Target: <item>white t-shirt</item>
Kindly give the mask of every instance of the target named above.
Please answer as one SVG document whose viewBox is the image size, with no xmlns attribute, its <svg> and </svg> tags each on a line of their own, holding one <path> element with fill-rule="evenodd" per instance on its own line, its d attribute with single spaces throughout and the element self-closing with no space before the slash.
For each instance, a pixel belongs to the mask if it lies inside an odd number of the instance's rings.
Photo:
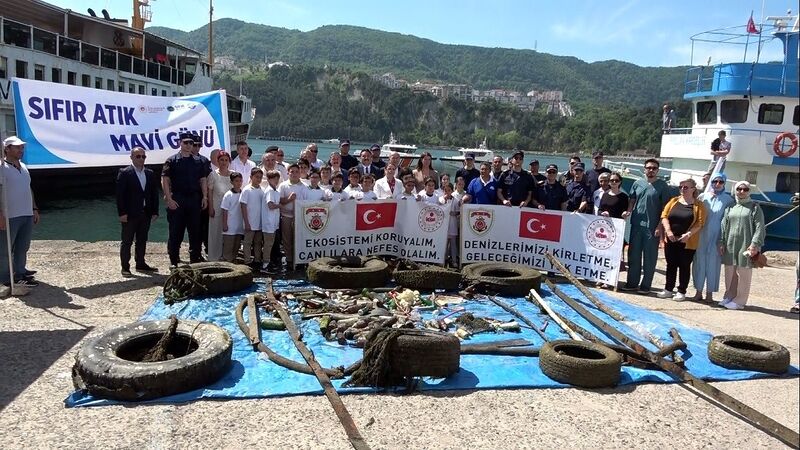
<svg viewBox="0 0 800 450">
<path fill-rule="evenodd" d="M 278 229 L 280 220 L 280 208 L 271 209 L 267 206 L 270 202 L 276 205 L 280 205 L 280 195 L 278 191 L 269 186 L 264 192 L 264 201 L 261 212 L 261 232 L 273 233 Z"/>
<path fill-rule="evenodd" d="M 327 190 L 326 193 L 326 198 L 330 201 L 338 201 L 347 200 L 350 198 L 348 194 L 343 191 L 339 192 L 334 192 L 331 190 Z"/>
<path fill-rule="evenodd" d="M 347 194 L 350 198 L 356 198 L 352 195 L 357 192 L 362 192 L 360 184 L 354 187 L 348 184 L 343 190 L 343 192 Z"/>
<path fill-rule="evenodd" d="M 261 230 L 261 224 L 262 206 L 264 203 L 264 192 L 260 187 L 254 187 L 248 184 L 242 191 L 239 203 L 247 205 L 247 217 L 251 230 Z"/>
<path fill-rule="evenodd" d="M 31 188 L 31 178 L 28 170 L 25 164 L 20 161 L 20 170 L 10 164 L 4 162 L 2 168 L 3 172 L 0 176 L 0 184 L 4 185 L 6 190 L 5 195 L 8 200 L 7 210 L 8 218 L 33 216 L 33 200 Z"/>
<path fill-rule="evenodd" d="M 357 200 L 364 200 L 368 201 L 373 200 L 377 200 L 378 198 L 374 191 L 366 191 L 368 192 L 360 191 L 351 191 L 351 198 Z"/>
<path fill-rule="evenodd" d="M 228 231 L 224 231 L 222 235 L 240 235 L 244 233 L 242 215 L 239 200 L 240 200 L 241 192 L 234 192 L 230 190 L 225 193 L 222 200 L 221 208 L 227 212 Z"/>
<path fill-rule="evenodd" d="M 307 187 L 301 182 L 293 184 L 288 180 L 283 182 L 279 185 L 278 190 L 281 199 L 287 198 L 293 191 L 295 194 L 295 200 L 304 200 Z M 293 201 L 285 204 L 281 205 L 280 212 L 281 217 L 294 218 L 294 214 L 295 202 Z"/>
<path fill-rule="evenodd" d="M 243 186 L 249 185 L 251 170 L 256 167 L 256 163 L 248 159 L 245 163 L 242 163 L 238 156 L 231 162 L 230 169 L 231 171 L 235 171 L 241 173 L 243 182 Z"/>
<path fill-rule="evenodd" d="M 326 196 L 326 191 L 319 187 L 315 189 L 308 186 L 306 191 L 304 200 L 308 200 L 317 201 L 324 200 Z"/>
<path fill-rule="evenodd" d="M 426 192 L 422 191 L 419 195 L 422 197 L 422 201 L 429 204 L 439 205 L 439 196 L 438 196 L 434 193 L 435 194 L 429 196 Z"/>
</svg>

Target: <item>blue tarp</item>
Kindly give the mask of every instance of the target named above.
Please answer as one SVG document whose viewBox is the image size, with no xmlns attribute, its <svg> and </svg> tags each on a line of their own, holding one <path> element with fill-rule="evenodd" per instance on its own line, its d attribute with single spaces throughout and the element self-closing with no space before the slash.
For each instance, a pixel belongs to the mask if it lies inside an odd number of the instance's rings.
<svg viewBox="0 0 800 450">
<path fill-rule="evenodd" d="M 253 351 L 248 338 L 238 329 L 233 310 L 248 293 L 265 291 L 266 285 L 259 282 L 252 290 L 229 297 L 202 298 L 169 305 L 164 304 L 160 295 L 140 320 L 164 319 L 174 314 L 179 318 L 213 322 L 229 331 L 234 343 L 232 369 L 221 379 L 208 387 L 151 401 L 155 403 L 181 403 L 202 398 L 257 398 L 303 394 L 322 394 L 322 389 L 315 377 L 288 370 L 269 361 L 263 354 Z M 656 350 L 636 330 L 646 329 L 666 342 L 672 342 L 668 332 L 674 326 L 679 332 L 689 348 L 683 354 L 687 368 L 692 374 L 707 380 L 740 380 L 764 377 L 769 375 L 756 372 L 724 369 L 709 362 L 706 347 L 712 335 L 705 331 L 687 326 L 668 316 L 614 298 L 607 291 L 595 291 L 596 295 L 609 306 L 635 322 L 630 324 L 620 324 L 598 310 L 572 285 L 560 285 L 562 290 L 621 331 L 651 349 Z M 568 386 L 552 380 L 541 372 L 537 358 L 481 355 L 462 355 L 459 373 L 446 379 L 424 379 L 418 384 L 420 390 L 442 390 L 561 387 Z M 347 366 L 361 358 L 362 350 L 325 341 L 320 332 L 316 319 L 300 323 L 304 341 L 324 367 Z M 613 341 L 581 317 L 543 285 L 542 297 L 559 313 L 611 343 Z M 262 339 L 273 351 L 300 362 L 304 362 L 285 331 L 263 331 Z M 620 381 L 621 385 L 645 382 L 675 382 L 667 373 L 625 366 Z M 544 342 L 532 329 L 523 328 L 521 333 L 481 333 L 464 343 L 482 343 L 523 337 L 539 348 Z M 512 316 L 488 300 L 473 299 L 460 304 L 475 315 L 511 321 Z M 544 324 L 546 318 L 535 305 L 523 298 L 500 298 L 523 313 L 535 323 Z M 78 390 L 65 399 L 66 407 L 110 405 L 120 403 L 96 398 Z M 310 286 L 303 281 L 274 281 L 273 286 L 276 291 Z M 554 322 L 544 330 L 549 340 L 569 338 Z M 342 380 L 333 380 L 339 393 L 373 391 L 366 388 L 341 388 Z M 793 366 L 788 375 L 797 377 L 798 369 Z"/>
</svg>

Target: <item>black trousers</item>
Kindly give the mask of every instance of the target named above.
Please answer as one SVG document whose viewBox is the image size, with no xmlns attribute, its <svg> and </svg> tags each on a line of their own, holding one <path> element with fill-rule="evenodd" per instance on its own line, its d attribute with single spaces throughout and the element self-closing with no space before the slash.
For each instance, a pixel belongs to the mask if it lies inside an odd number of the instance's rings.
<svg viewBox="0 0 800 450">
<path fill-rule="evenodd" d="M 136 266 L 145 266 L 145 261 L 146 245 L 151 221 L 151 217 L 143 214 L 137 217 L 129 217 L 127 222 L 123 223 L 122 222 L 120 256 L 122 270 L 130 270 L 131 247 L 135 239 L 135 262 Z"/>
<path fill-rule="evenodd" d="M 195 195 L 185 195 L 173 194 L 173 198 L 179 205 L 177 209 L 173 210 L 167 209 L 167 219 L 169 227 L 168 246 L 168 253 L 171 265 L 180 263 L 180 248 L 184 237 L 184 233 L 188 231 L 190 253 L 189 251 L 190 262 L 196 262 L 200 261 L 201 255 L 201 213 L 202 215 L 201 204 L 202 197 L 199 192 Z"/>
<path fill-rule="evenodd" d="M 667 242 L 664 247 L 664 251 L 666 262 L 666 281 L 665 290 L 672 291 L 675 287 L 676 277 L 679 277 L 677 291 L 685 295 L 690 280 L 693 257 L 696 251 L 685 248 L 686 244 L 679 242 Z"/>
</svg>

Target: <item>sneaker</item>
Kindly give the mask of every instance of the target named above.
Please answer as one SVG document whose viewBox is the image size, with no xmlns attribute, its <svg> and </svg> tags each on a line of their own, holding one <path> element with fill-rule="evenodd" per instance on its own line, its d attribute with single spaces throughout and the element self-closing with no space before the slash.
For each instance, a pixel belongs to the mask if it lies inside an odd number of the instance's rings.
<svg viewBox="0 0 800 450">
<path fill-rule="evenodd" d="M 14 283 L 18 286 L 34 287 L 39 286 L 40 283 L 34 279 L 32 278 L 28 278 L 30 279 L 23 279 Z"/>
<path fill-rule="evenodd" d="M 643 295 L 649 295 L 651 294 L 651 290 L 647 289 L 638 289 L 637 292 L 638 294 Z"/>
<path fill-rule="evenodd" d="M 693 297 L 690 300 L 698 302 L 703 301 L 702 291 L 697 291 Z"/>
<path fill-rule="evenodd" d="M 125 278 L 133 278 L 134 276 L 129 269 L 122 269 L 121 271 L 121 275 Z"/>
<path fill-rule="evenodd" d="M 622 286 L 621 285 L 620 290 L 625 291 L 632 291 L 637 290 L 637 287 L 635 286 L 631 286 L 626 284 Z"/>
<path fill-rule="evenodd" d="M 685 294 L 678 292 L 672 298 L 673 301 L 680 302 L 686 300 L 686 298 Z"/>
<path fill-rule="evenodd" d="M 800 314 L 800 304 L 796 303 L 795 305 L 790 308 L 789 312 L 792 313 L 796 314 Z"/>
<path fill-rule="evenodd" d="M 724 307 L 731 310 L 740 310 L 745 309 L 745 306 L 739 304 L 732 301 L 727 302 L 729 303 L 724 304 Z"/>
<path fill-rule="evenodd" d="M 24 276 L 29 277 L 31 277 L 37 273 L 37 271 L 35 270 L 26 270 Z"/>
<path fill-rule="evenodd" d="M 146 264 L 142 264 L 144 265 L 137 265 L 134 269 L 138 272 L 158 272 L 158 269 L 153 267 Z"/>
<path fill-rule="evenodd" d="M 731 300 L 726 298 L 723 298 L 718 304 L 719 307 L 725 307 L 727 303 L 731 302 Z"/>
<path fill-rule="evenodd" d="M 657 297 L 663 299 L 673 298 L 675 294 L 672 291 L 664 290 L 657 294 Z"/>
</svg>

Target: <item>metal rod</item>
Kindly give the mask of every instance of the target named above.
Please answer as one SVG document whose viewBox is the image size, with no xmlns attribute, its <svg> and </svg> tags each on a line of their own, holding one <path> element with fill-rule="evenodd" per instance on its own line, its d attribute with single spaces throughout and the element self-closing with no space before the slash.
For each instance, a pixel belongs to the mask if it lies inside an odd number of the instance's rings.
<svg viewBox="0 0 800 450">
<path fill-rule="evenodd" d="M 584 338 L 574 331 L 564 322 L 560 316 L 555 313 L 552 309 L 534 289 L 530 289 L 530 298 L 541 308 L 574 340 L 583 342 Z"/>
<path fill-rule="evenodd" d="M 624 334 L 590 312 L 578 302 L 565 294 L 556 286 L 548 280 L 544 281 L 561 299 L 592 324 L 631 348 L 640 356 L 658 366 L 670 374 L 676 379 L 687 383 L 696 390 L 727 408 L 741 417 L 747 422 L 786 444 L 795 448 L 800 448 L 800 434 L 709 384 L 693 375 L 689 371 L 666 359 L 648 350 L 636 341 Z"/>
<path fill-rule="evenodd" d="M 499 300 L 492 296 L 487 296 L 491 301 L 516 317 L 529 326 L 546 342 L 550 341 L 549 340 L 544 333 L 536 324 L 531 321 L 526 317 L 519 311 L 506 303 Z"/>
</svg>

